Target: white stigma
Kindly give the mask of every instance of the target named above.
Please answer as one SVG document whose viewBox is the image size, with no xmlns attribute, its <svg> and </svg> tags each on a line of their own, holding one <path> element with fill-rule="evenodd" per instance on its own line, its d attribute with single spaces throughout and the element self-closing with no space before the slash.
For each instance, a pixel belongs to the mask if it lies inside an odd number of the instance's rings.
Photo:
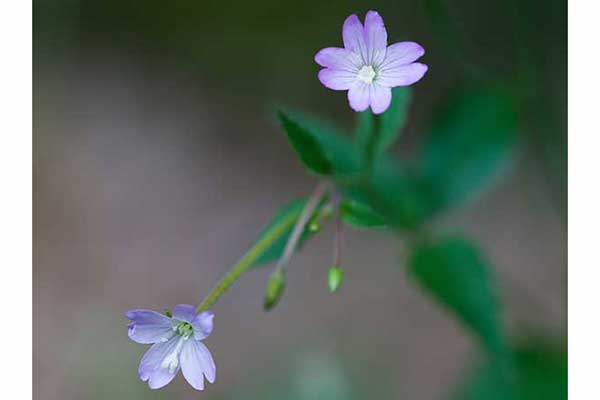
<svg viewBox="0 0 600 400">
<path fill-rule="evenodd" d="M 163 360 L 161 364 L 161 368 L 169 370 L 169 373 L 174 373 L 177 368 L 179 364 L 179 356 L 182 347 L 186 339 L 182 337 L 178 342 L 176 346 L 171 353 L 166 356 Z"/>
<path fill-rule="evenodd" d="M 359 71 L 356 78 L 365 83 L 370 84 L 372 83 L 376 75 L 376 73 L 372 66 L 368 65 L 362 67 Z"/>
</svg>

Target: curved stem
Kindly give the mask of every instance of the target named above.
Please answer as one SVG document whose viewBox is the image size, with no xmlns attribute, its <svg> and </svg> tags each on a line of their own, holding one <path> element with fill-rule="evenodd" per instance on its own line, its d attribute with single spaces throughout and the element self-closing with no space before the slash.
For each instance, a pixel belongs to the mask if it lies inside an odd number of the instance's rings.
<svg viewBox="0 0 600 400">
<path fill-rule="evenodd" d="M 208 310 L 218 299 L 240 276 L 244 272 L 258 259 L 263 252 L 284 235 L 293 227 L 295 227 L 286 245 L 283 256 L 279 260 L 277 268 L 280 269 L 286 265 L 282 261 L 288 262 L 295 249 L 298 241 L 305 226 L 317 205 L 328 187 L 327 183 L 320 183 L 299 215 L 295 213 L 288 216 L 264 234 L 232 268 L 217 284 L 197 308 L 198 313 Z"/>
<path fill-rule="evenodd" d="M 304 230 L 314 211 L 317 207 L 321 199 L 328 189 L 328 184 L 325 182 L 321 182 L 312 193 L 308 201 L 302 211 L 302 213 L 298 219 L 284 249 L 284 253 L 279 260 L 274 271 L 284 271 L 288 264 L 295 250 Z"/>
<path fill-rule="evenodd" d="M 296 221 L 297 215 L 290 215 L 279 224 L 275 226 L 270 230 L 252 247 L 248 251 L 218 283 L 215 287 L 197 308 L 197 312 L 207 311 L 218 299 L 239 277 L 243 272 L 253 264 L 266 249 L 274 243 L 290 229 Z"/>
</svg>

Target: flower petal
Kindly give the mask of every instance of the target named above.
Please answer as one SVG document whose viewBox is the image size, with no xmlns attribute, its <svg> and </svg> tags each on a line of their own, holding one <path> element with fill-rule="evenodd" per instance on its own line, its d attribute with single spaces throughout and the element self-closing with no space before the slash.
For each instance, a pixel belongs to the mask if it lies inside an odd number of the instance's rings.
<svg viewBox="0 0 600 400">
<path fill-rule="evenodd" d="M 206 311 L 197 315 L 194 319 L 192 323 L 194 330 L 194 338 L 197 340 L 202 340 L 209 336 L 213 329 L 213 325 L 214 313 L 211 311 Z"/>
<path fill-rule="evenodd" d="M 356 73 L 350 72 L 343 70 L 334 69 L 326 68 L 319 71 L 318 76 L 321 83 L 326 87 L 333 90 L 347 90 L 353 85 L 356 80 Z"/>
<path fill-rule="evenodd" d="M 381 86 L 377 84 L 370 85 L 370 103 L 371 109 L 374 114 L 380 114 L 386 111 L 390 105 L 392 97 L 392 93 L 390 88 Z"/>
<path fill-rule="evenodd" d="M 363 26 L 358 17 L 354 13 L 344 20 L 342 36 L 343 34 L 343 39 L 344 47 L 360 56 L 363 64 L 366 64 L 367 56 L 367 51 Z"/>
<path fill-rule="evenodd" d="M 329 47 L 320 50 L 315 56 L 315 61 L 320 65 L 324 67 L 328 67 L 333 69 L 350 71 L 356 73 L 357 73 L 361 65 L 361 60 L 358 55 L 347 49 L 343 48 Z"/>
<path fill-rule="evenodd" d="M 387 44 L 387 32 L 382 18 L 377 11 L 368 11 L 366 15 L 364 28 L 367 53 L 367 64 L 378 66 L 385 59 Z"/>
<path fill-rule="evenodd" d="M 204 375 L 210 383 L 214 383 L 216 376 L 216 367 L 212 356 L 207 348 L 202 342 L 194 340 L 188 340 L 184 346 L 180 357 L 182 372 L 189 384 L 197 390 L 203 390 L 204 386 Z"/>
<path fill-rule="evenodd" d="M 169 317 L 151 310 L 131 310 L 126 313 L 125 316 L 132 321 L 128 327 L 128 334 L 129 338 L 138 343 L 144 344 L 148 344 L 167 341 L 173 334 L 173 322 Z"/>
<path fill-rule="evenodd" d="M 400 66 L 396 68 L 380 71 L 379 75 L 377 79 L 377 84 L 389 87 L 406 86 L 415 83 L 421 79 L 428 70 L 428 66 L 420 63 L 414 63 L 406 65 Z"/>
<path fill-rule="evenodd" d="M 415 61 L 425 54 L 424 48 L 415 42 L 398 42 L 391 45 L 387 48 L 385 59 L 381 66 L 381 70 L 393 69 L 403 65 L 407 65 Z"/>
<path fill-rule="evenodd" d="M 192 305 L 184 304 L 177 304 L 173 309 L 173 318 L 183 321 L 187 322 L 192 323 L 192 322 L 196 315 L 196 307 Z"/>
<path fill-rule="evenodd" d="M 369 85 L 361 81 L 355 81 L 355 83 L 349 88 L 348 93 L 348 100 L 350 105 L 352 109 L 358 112 L 364 111 L 369 107 L 370 97 L 370 93 Z"/>
<path fill-rule="evenodd" d="M 157 389 L 164 386 L 170 382 L 178 372 L 179 368 L 171 372 L 168 368 L 162 368 L 161 365 L 165 358 L 174 351 L 179 341 L 182 340 L 180 336 L 174 336 L 166 342 L 158 343 L 154 344 L 143 356 L 139 366 L 138 372 L 139 376 L 142 381 L 148 381 L 149 387 L 153 389 Z"/>
<path fill-rule="evenodd" d="M 172 381 L 179 371 L 179 367 L 172 372 L 168 369 L 164 368 L 160 368 L 154 371 L 154 372 L 150 377 L 148 381 L 148 386 L 152 389 L 159 389 L 165 386 Z"/>
</svg>

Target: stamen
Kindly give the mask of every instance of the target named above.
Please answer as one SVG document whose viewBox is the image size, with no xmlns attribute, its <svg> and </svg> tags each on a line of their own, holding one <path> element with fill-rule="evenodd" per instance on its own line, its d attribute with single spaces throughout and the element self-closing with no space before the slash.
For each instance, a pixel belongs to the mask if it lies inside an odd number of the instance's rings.
<svg viewBox="0 0 600 400">
<path fill-rule="evenodd" d="M 177 368 L 179 364 L 179 354 L 186 339 L 187 338 L 181 338 L 176 345 L 172 352 L 165 357 L 161 364 L 161 368 L 169 370 L 169 373 L 174 373 Z"/>
<path fill-rule="evenodd" d="M 357 78 L 365 83 L 370 84 L 372 83 L 376 75 L 376 73 L 372 66 L 368 65 L 362 67 L 359 71 L 357 75 Z"/>
</svg>

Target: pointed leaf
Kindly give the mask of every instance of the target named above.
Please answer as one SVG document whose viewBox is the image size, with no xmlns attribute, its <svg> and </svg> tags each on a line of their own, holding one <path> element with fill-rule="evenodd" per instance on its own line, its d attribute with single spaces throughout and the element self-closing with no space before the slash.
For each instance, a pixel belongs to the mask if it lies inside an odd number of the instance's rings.
<svg viewBox="0 0 600 400">
<path fill-rule="evenodd" d="M 340 176 L 350 175 L 358 171 L 359 165 L 359 156 L 356 149 L 344 133 L 328 121 L 318 119 L 314 117 L 290 110 L 279 111 L 279 117 L 282 121 L 286 121 L 288 138 L 305 165 L 312 163 L 317 164 L 317 169 L 308 167 L 314 172 L 322 174 Z M 306 151 L 315 152 L 316 155 L 310 155 L 310 160 L 304 160 Z"/>
<path fill-rule="evenodd" d="M 496 358 L 479 361 L 472 370 L 469 377 L 461 385 L 452 398 L 458 400 L 503 400 L 507 399 L 524 400 L 560 400 L 567 399 L 568 391 L 568 359 L 565 345 L 553 342 L 546 339 L 534 338 L 518 344 L 514 350 L 513 361 L 509 370 L 506 365 Z"/>
<path fill-rule="evenodd" d="M 332 166 L 324 150 L 312 132 L 289 118 L 280 111 L 278 115 L 287 136 L 294 149 L 305 166 L 312 172 L 323 175 L 329 175 L 332 171 Z"/>
<path fill-rule="evenodd" d="M 446 103 L 446 107 L 434 117 L 434 122 L 423 143 L 420 160 L 423 164 L 424 175 L 436 192 L 441 205 L 449 205 L 462 200 L 469 194 L 487 185 L 509 159 L 509 155 L 516 136 L 516 109 L 514 99 L 506 92 L 499 89 L 481 89 L 460 94 L 452 98 Z"/>
<path fill-rule="evenodd" d="M 484 345 L 492 352 L 497 354 L 505 350 L 504 338 L 500 320 L 499 308 L 489 266 L 476 249 L 468 241 L 458 238 L 445 238 L 430 242 L 422 242 L 412 249 L 408 265 L 409 274 L 427 293 L 457 316 L 461 321 L 479 337 Z"/>
<path fill-rule="evenodd" d="M 340 212 L 342 220 L 349 225 L 356 228 L 366 228 L 385 227 L 385 220 L 370 207 L 366 203 L 351 199 L 345 199 L 340 205 Z"/>
</svg>

